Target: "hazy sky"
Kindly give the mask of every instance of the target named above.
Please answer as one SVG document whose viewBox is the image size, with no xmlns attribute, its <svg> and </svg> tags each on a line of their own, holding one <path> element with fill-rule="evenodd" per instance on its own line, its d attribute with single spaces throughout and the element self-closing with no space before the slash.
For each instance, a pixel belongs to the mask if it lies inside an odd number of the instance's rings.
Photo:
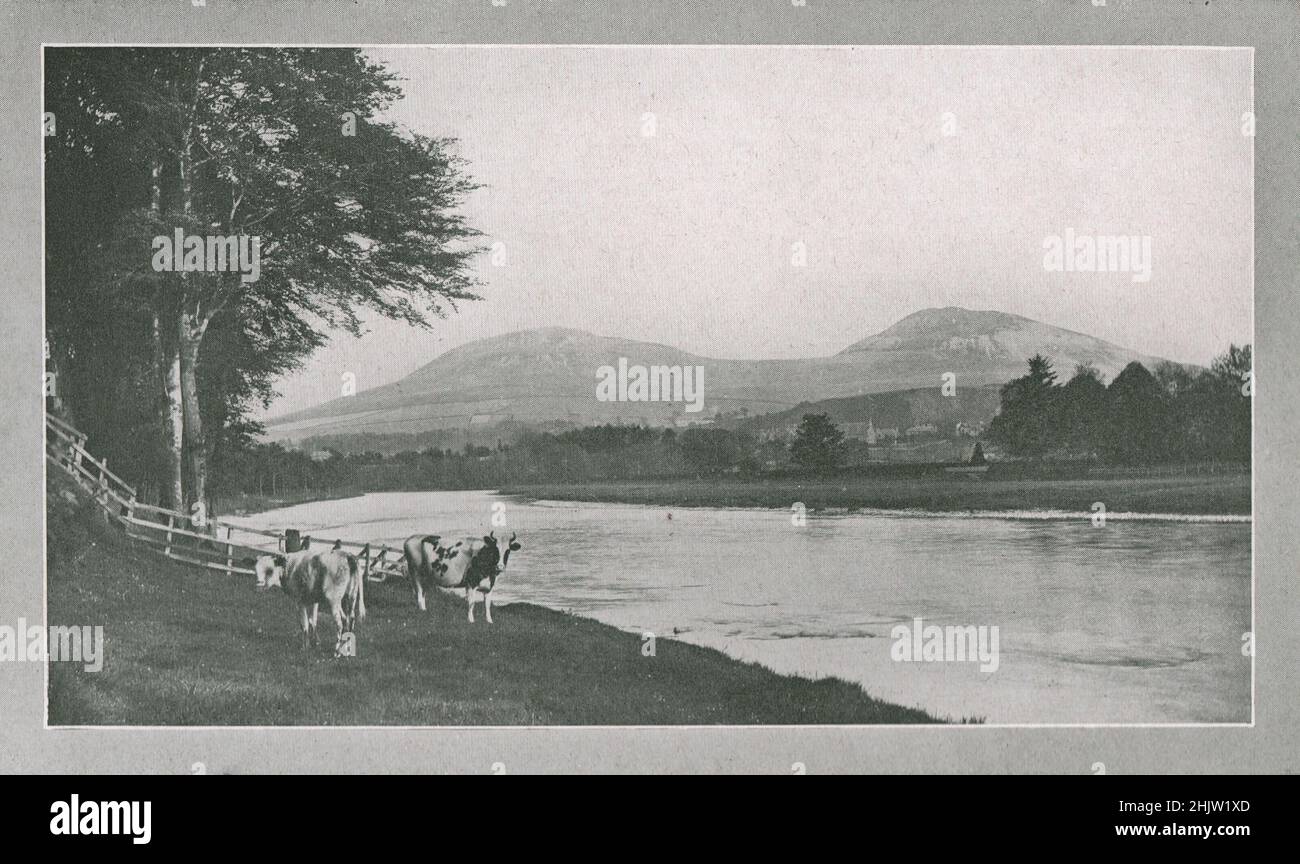
<svg viewBox="0 0 1300 864">
<path fill-rule="evenodd" d="M 798 357 L 830 354 L 920 308 L 951 305 L 1016 313 L 1170 359 L 1205 364 L 1231 342 L 1251 341 L 1253 139 L 1243 133 L 1243 114 L 1251 109 L 1251 54 L 1241 49 L 1132 49 L 451 46 L 371 51 L 407 80 L 392 119 L 423 133 L 460 139 L 456 149 L 482 188 L 464 210 L 497 251 L 478 262 L 484 299 L 426 331 L 378 321 L 360 341 L 343 335 L 285 383 L 271 416 L 336 397 L 345 371 L 364 389 L 396 379 L 460 343 L 521 329 L 552 325 L 666 343 L 712 357 Z M 1043 266 L 1046 237 L 1076 234 L 1151 237 L 1151 279 L 1135 283 L 1130 273 L 1047 272 Z M 801 242 L 807 266 L 794 264 Z"/>
</svg>

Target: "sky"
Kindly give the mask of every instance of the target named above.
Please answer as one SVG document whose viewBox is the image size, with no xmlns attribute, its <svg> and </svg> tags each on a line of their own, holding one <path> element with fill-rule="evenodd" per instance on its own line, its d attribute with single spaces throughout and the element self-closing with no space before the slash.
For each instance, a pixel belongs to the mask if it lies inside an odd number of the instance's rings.
<svg viewBox="0 0 1300 864">
<path fill-rule="evenodd" d="M 1253 137 L 1244 133 L 1245 113 L 1252 110 L 1252 57 L 1248 49 L 999 48 L 722 46 L 443 46 L 368 50 L 402 77 L 404 96 L 387 117 L 419 133 L 457 139 L 454 149 L 481 187 L 462 208 L 491 251 L 475 263 L 483 297 L 426 330 L 374 319 L 360 340 L 341 334 L 279 387 L 283 394 L 262 416 L 275 416 L 337 397 L 348 372 L 360 390 L 396 380 L 458 344 L 523 329 L 554 325 L 672 345 L 708 357 L 783 358 L 829 355 L 921 308 L 950 305 L 1018 314 L 1168 359 L 1205 365 L 1231 343 L 1252 342 Z M 1137 282 L 1131 272 L 1064 272 L 1044 268 L 1045 242 L 1074 235 L 1150 238 L 1150 279 Z"/>
</svg>

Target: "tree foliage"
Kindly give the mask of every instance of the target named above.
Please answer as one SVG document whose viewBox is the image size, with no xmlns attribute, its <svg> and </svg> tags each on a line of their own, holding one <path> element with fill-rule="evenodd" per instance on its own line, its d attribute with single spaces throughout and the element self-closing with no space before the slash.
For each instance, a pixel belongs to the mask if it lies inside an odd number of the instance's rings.
<svg viewBox="0 0 1300 864">
<path fill-rule="evenodd" d="M 1094 457 L 1121 464 L 1146 464 L 1177 461 L 1249 461 L 1251 438 L 1251 347 L 1232 346 L 1206 370 L 1166 362 L 1149 371 L 1142 363 L 1130 362 L 1107 387 L 1095 368 L 1081 365 L 1066 384 L 1057 386 L 1049 363 L 1039 356 L 1031 359 L 1028 374 L 1005 384 L 1001 392 L 1001 410 L 990 426 L 990 438 L 1014 455 L 1037 457 L 1052 455 Z"/>
<path fill-rule="evenodd" d="M 804 414 L 790 446 L 791 455 L 796 463 L 802 467 L 817 471 L 830 471 L 843 461 L 845 436 L 842 430 L 832 422 L 827 414 Z"/>
<path fill-rule="evenodd" d="M 247 413 L 273 398 L 273 381 L 302 364 L 338 328 L 358 334 L 366 312 L 423 326 L 475 296 L 470 266 L 479 235 L 459 216 L 459 205 L 474 187 L 448 140 L 411 133 L 383 120 L 383 111 L 402 95 L 392 74 L 355 49 L 57 48 L 46 51 L 46 109 L 56 116 L 56 134 L 46 138 L 48 338 L 61 395 L 79 425 L 134 479 L 163 481 L 179 441 L 159 432 L 183 396 L 184 444 L 189 460 L 188 490 L 201 499 L 208 462 L 258 431 Z M 257 236 L 262 250 L 259 279 L 245 282 L 240 272 L 155 272 L 152 241 L 179 228 L 188 236 Z M 167 381 L 167 368 L 180 369 L 180 380 Z"/>
</svg>

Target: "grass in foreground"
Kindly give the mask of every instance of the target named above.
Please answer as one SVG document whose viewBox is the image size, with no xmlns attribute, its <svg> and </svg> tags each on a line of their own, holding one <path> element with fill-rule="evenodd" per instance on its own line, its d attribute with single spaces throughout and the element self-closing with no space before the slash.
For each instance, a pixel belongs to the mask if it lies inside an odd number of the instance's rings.
<svg viewBox="0 0 1300 864">
<path fill-rule="evenodd" d="M 959 477 L 931 478 L 852 478 L 823 480 L 710 478 L 696 481 L 598 482 L 571 484 L 524 485 L 504 488 L 501 492 L 531 499 L 641 504 L 660 506 L 728 506 L 788 508 L 797 501 L 812 509 L 914 509 L 941 512 L 1038 510 L 1090 511 L 1094 502 L 1103 502 L 1109 512 L 1204 514 L 1251 514 L 1251 476 L 1241 475 L 1062 480 L 990 480 Z"/>
<path fill-rule="evenodd" d="M 322 650 L 308 654 L 299 650 L 296 611 L 282 592 L 256 590 L 252 579 L 209 573 L 165 559 L 124 539 L 88 505 L 74 507 L 51 490 L 48 530 L 50 624 L 104 625 L 106 658 L 101 673 L 86 673 L 78 663 L 55 663 L 50 667 L 49 722 L 53 725 L 453 725 L 913 723 L 939 721 L 925 713 L 875 700 L 851 682 L 787 677 L 712 650 L 660 638 L 655 658 L 642 656 L 640 637 L 591 621 L 523 603 L 494 608 L 495 625 L 465 622 L 463 601 L 441 595 L 429 613 L 419 613 L 403 585 L 367 585 L 368 618 L 358 629 L 358 657 L 331 660 L 333 625 L 322 616 Z"/>
</svg>

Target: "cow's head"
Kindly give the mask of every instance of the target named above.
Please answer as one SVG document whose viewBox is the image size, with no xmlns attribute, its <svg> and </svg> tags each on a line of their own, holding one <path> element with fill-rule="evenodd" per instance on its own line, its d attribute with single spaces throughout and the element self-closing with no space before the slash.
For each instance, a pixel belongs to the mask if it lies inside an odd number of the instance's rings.
<svg viewBox="0 0 1300 864">
<path fill-rule="evenodd" d="M 507 543 L 504 560 L 501 553 L 500 544 L 493 531 L 482 538 L 482 545 L 472 552 L 471 572 L 468 583 L 483 592 L 491 591 L 499 574 L 504 571 L 510 552 L 520 548 L 513 535 Z"/>
<path fill-rule="evenodd" d="M 288 560 L 282 555 L 265 555 L 258 558 L 256 564 L 257 586 L 264 589 L 282 586 Z"/>
<path fill-rule="evenodd" d="M 509 541 L 508 541 L 500 569 L 504 570 L 508 563 L 511 551 L 517 551 L 521 548 L 521 544 L 516 541 L 517 534 L 513 533 Z"/>
<path fill-rule="evenodd" d="M 494 531 L 482 538 L 484 545 L 478 554 L 483 555 L 487 558 L 492 570 L 498 572 L 503 571 L 508 563 L 510 552 L 521 549 L 521 544 L 516 541 L 517 534 L 513 533 L 510 540 L 506 542 L 504 557 L 501 553 L 500 542 L 495 538 Z"/>
<path fill-rule="evenodd" d="M 474 552 L 474 563 L 480 568 L 481 572 L 495 574 L 500 568 L 501 552 L 493 531 L 482 538 L 483 545 Z"/>
</svg>

